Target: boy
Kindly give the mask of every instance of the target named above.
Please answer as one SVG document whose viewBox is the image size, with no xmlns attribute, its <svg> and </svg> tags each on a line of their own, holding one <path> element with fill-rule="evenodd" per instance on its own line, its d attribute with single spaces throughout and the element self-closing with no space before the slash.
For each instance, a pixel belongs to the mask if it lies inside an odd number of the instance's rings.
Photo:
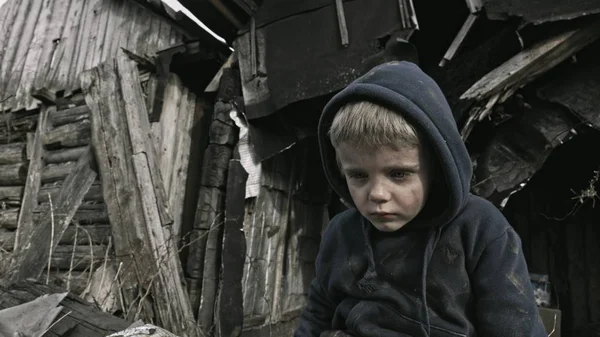
<svg viewBox="0 0 600 337">
<path fill-rule="evenodd" d="M 448 104 L 437 84 L 414 64 L 406 62 L 393 62 L 378 66 L 337 94 L 325 107 L 319 123 L 319 140 L 325 172 L 332 187 L 352 208 L 335 216 L 324 233 L 316 263 L 316 276 L 312 283 L 307 304 L 294 336 L 303 337 L 340 334 L 365 337 L 425 336 L 546 337 L 535 302 L 519 238 L 496 207 L 485 200 L 469 193 L 472 172 L 470 158 L 458 131 Z"/>
</svg>

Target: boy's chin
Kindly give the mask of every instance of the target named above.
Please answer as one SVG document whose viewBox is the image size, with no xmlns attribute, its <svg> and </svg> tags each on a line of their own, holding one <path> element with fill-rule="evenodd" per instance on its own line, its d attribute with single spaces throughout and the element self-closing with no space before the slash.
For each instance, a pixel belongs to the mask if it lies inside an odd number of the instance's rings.
<svg viewBox="0 0 600 337">
<path fill-rule="evenodd" d="M 402 228 L 406 225 L 406 223 L 397 221 L 391 222 L 383 222 L 371 221 L 371 224 L 378 230 L 382 232 L 394 232 Z"/>
</svg>

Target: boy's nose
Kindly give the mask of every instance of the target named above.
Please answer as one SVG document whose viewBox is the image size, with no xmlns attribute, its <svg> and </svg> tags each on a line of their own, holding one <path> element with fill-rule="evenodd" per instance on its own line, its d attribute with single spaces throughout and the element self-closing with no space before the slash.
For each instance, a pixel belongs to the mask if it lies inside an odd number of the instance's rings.
<svg viewBox="0 0 600 337">
<path fill-rule="evenodd" d="M 380 203 L 385 202 L 390 200 L 390 194 L 384 184 L 380 183 L 374 183 L 371 188 L 369 192 L 369 200 L 376 203 Z"/>
</svg>

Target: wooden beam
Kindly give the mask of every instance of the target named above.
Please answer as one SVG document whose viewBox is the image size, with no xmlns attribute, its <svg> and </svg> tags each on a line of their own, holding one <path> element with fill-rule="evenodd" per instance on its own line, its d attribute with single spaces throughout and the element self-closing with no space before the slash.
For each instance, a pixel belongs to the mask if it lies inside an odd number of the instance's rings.
<svg viewBox="0 0 600 337">
<path fill-rule="evenodd" d="M 246 243 L 243 228 L 243 224 L 245 212 L 245 188 L 239 188 L 245 186 L 248 175 L 237 158 L 229 161 L 227 185 L 225 220 L 223 238 L 223 243 L 221 255 L 221 272 L 219 292 L 216 309 L 215 321 L 217 336 L 233 336 L 242 330 L 244 318 L 242 279 L 246 254 Z"/>
<path fill-rule="evenodd" d="M 41 183 L 41 174 L 43 166 L 43 161 L 42 157 L 44 149 L 43 142 L 47 127 L 47 118 L 49 113 L 55 109 L 55 107 L 48 107 L 42 106 L 39 117 L 33 144 L 33 149 L 30 150 L 31 156 L 27 172 L 27 177 L 21 203 L 15 240 L 15 249 L 19 249 L 20 240 L 25 242 L 29 236 L 33 233 L 33 215 L 32 211 L 37 205 L 37 198 Z M 22 233 L 23 239 L 19 239 Z"/>
<path fill-rule="evenodd" d="M 467 139 L 475 124 L 489 114 L 496 103 L 502 103 L 518 90 L 567 59 L 600 37 L 600 20 L 586 24 L 582 27 L 575 28 L 544 40 L 521 52 L 487 74 L 467 90 L 460 98 L 462 100 L 475 102 L 474 106 L 469 113 L 469 117 L 462 127 L 461 132 L 462 139 Z"/>
<path fill-rule="evenodd" d="M 544 40 L 516 55 L 483 77 L 462 95 L 460 99 L 474 99 L 480 101 L 487 99 L 514 86 L 521 87 L 537 78 L 542 74 L 551 69 L 600 37 L 600 21 L 596 21 L 583 27 L 576 28 Z"/>
<path fill-rule="evenodd" d="M 95 161 L 91 148 L 89 147 L 78 161 L 76 166 L 62 184 L 57 200 L 53 200 L 53 206 L 38 220 L 40 221 L 31 231 L 19 231 L 20 238 L 18 242 L 23 243 L 19 246 L 15 245 L 17 249 L 14 258 L 13 273 L 11 279 L 16 282 L 30 278 L 36 279 L 40 277 L 48 262 L 48 258 L 55 249 L 72 220 L 75 213 L 87 192 L 96 178 Z"/>
</svg>

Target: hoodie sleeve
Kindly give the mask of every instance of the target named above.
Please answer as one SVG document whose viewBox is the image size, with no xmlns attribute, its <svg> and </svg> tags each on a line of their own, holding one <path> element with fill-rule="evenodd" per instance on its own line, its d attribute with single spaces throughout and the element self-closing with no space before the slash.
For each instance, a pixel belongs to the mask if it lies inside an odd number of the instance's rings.
<svg viewBox="0 0 600 337">
<path fill-rule="evenodd" d="M 335 307 L 328 299 L 321 285 L 317 278 L 315 278 L 312 283 L 309 292 L 308 299 L 308 303 L 301 316 L 299 325 L 293 337 L 318 337 L 323 331 L 330 330 Z"/>
<path fill-rule="evenodd" d="M 337 302 L 335 294 L 330 293 L 326 287 L 328 278 L 331 274 L 331 270 L 337 248 L 337 244 L 340 240 L 338 236 L 341 224 L 347 220 L 346 216 L 347 212 L 342 212 L 334 217 L 330 222 L 323 234 L 315 263 L 315 277 L 312 282 L 308 294 L 308 302 L 301 315 L 299 325 L 293 337 L 319 337 L 323 331 L 331 330 L 333 317 L 337 306 Z"/>
<path fill-rule="evenodd" d="M 535 302 L 525 259 L 521 249 L 521 241 L 515 231 L 510 226 L 501 236 L 491 241 L 482 252 L 473 275 L 473 288 L 476 296 L 477 334 L 488 337 L 520 336 L 529 337 L 547 337 Z"/>
</svg>

